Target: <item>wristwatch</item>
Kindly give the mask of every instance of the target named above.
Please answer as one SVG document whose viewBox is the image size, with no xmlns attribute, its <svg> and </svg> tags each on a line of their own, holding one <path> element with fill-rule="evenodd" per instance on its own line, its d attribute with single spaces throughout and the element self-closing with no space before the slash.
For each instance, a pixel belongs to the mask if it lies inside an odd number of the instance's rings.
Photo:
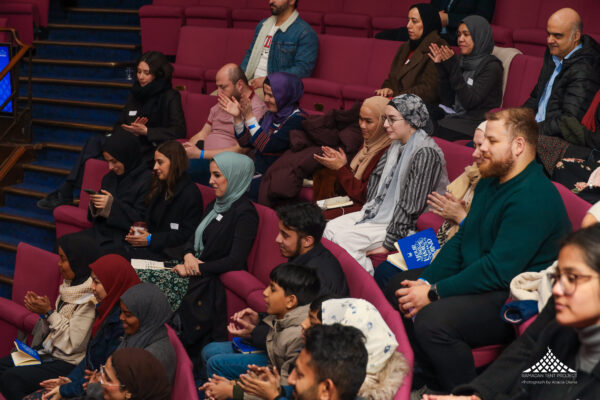
<svg viewBox="0 0 600 400">
<path fill-rule="evenodd" d="M 437 283 L 436 285 L 435 283 L 430 286 L 430 289 L 428 293 L 428 299 L 432 302 L 434 302 L 440 299 L 440 297 L 437 288 Z"/>
<path fill-rule="evenodd" d="M 43 319 L 47 319 L 54 311 L 53 309 L 50 309 L 47 313 L 43 314 L 42 314 L 39 316 Z"/>
</svg>

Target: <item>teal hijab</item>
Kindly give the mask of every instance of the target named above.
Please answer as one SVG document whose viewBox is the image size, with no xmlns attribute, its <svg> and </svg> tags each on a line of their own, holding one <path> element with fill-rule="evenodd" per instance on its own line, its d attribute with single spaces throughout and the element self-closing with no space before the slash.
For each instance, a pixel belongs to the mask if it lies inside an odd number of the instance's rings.
<svg viewBox="0 0 600 400">
<path fill-rule="evenodd" d="M 217 197 L 213 208 L 202 220 L 195 231 L 194 248 L 197 258 L 201 255 L 204 246 L 202 239 L 204 230 L 210 223 L 214 219 L 219 215 L 229 210 L 232 204 L 240 198 L 248 189 L 253 178 L 255 169 L 253 161 L 247 156 L 233 152 L 224 152 L 214 156 L 213 160 L 216 164 L 227 180 L 227 186 L 225 195 L 221 197 Z"/>
</svg>

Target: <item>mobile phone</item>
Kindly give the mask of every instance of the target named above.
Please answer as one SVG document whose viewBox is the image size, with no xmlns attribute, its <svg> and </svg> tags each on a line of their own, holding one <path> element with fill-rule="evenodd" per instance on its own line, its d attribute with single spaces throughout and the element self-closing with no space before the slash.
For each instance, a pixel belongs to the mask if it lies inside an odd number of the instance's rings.
<svg viewBox="0 0 600 400">
<path fill-rule="evenodd" d="M 91 195 L 99 194 L 97 192 L 91 189 L 84 189 L 85 192 Z"/>
</svg>

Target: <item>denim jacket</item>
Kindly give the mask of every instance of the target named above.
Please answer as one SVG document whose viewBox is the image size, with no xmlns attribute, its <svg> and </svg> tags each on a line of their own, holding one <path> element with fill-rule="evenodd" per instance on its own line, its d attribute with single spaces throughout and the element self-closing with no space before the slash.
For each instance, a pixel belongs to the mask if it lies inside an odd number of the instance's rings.
<svg viewBox="0 0 600 400">
<path fill-rule="evenodd" d="M 289 19 L 296 17 L 290 24 L 283 23 L 280 28 L 275 34 L 272 40 L 267 69 L 269 74 L 275 72 L 285 72 L 294 74 L 301 78 L 310 77 L 315 66 L 318 54 L 318 38 L 311 26 L 299 17 L 296 11 Z M 267 18 L 261 21 L 256 28 L 253 40 L 251 45 L 247 51 L 241 64 L 241 68 L 246 71 L 254 46 L 262 46 L 262 43 L 256 43 L 256 39 Z M 248 76 L 250 80 L 254 76 Z"/>
</svg>

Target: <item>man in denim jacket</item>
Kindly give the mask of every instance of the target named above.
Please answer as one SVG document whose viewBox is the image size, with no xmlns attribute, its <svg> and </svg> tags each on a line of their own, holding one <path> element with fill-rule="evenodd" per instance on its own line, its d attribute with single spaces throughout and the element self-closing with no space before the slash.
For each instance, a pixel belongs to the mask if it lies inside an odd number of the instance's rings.
<svg viewBox="0 0 600 400">
<path fill-rule="evenodd" d="M 245 72 L 253 89 L 262 88 L 265 77 L 270 73 L 277 72 L 287 72 L 296 75 L 301 78 L 308 77 L 312 74 L 318 54 L 318 38 L 311 26 L 299 17 L 299 13 L 296 9 L 298 0 L 270 0 L 270 5 L 272 16 L 261 21 L 256 28 L 253 41 L 240 66 Z"/>
</svg>

